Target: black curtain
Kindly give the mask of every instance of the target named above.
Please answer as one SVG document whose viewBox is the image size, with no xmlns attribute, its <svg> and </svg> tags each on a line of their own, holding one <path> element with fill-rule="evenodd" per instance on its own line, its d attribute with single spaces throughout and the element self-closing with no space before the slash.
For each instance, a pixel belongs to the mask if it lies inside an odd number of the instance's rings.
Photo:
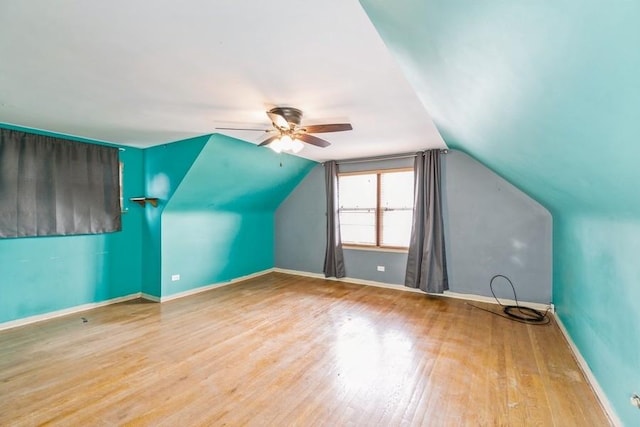
<svg viewBox="0 0 640 427">
<path fill-rule="evenodd" d="M 324 266 L 323 270 L 326 277 L 332 277 L 341 278 L 346 276 L 341 239 L 340 230 L 338 195 L 338 167 L 336 161 L 329 161 L 324 164 L 325 168 L 325 178 L 327 215 L 326 244 L 326 248 Z"/>
<path fill-rule="evenodd" d="M 415 181 L 414 192 L 414 210 L 412 227 L 405 279 L 405 286 L 419 289 L 431 293 L 440 293 L 449 289 L 447 270 L 441 195 L 441 155 L 440 150 L 430 150 L 423 153 L 419 151 L 416 155 L 414 166 Z"/>
<path fill-rule="evenodd" d="M 0 238 L 17 237 L 86 234 L 94 234 L 121 230 L 121 217 L 118 148 L 83 143 L 7 129 L 0 129 Z"/>
</svg>

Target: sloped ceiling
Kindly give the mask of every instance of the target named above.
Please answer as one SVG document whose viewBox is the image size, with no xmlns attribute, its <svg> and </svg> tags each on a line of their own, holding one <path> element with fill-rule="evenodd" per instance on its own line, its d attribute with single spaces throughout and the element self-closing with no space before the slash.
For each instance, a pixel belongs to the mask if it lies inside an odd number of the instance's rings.
<svg viewBox="0 0 640 427">
<path fill-rule="evenodd" d="M 640 1 L 620 1 L 544 0 L 536 1 L 468 0 L 360 0 L 365 9 L 400 64 L 449 146 L 466 151 L 544 204 L 553 214 L 553 292 L 557 318 L 561 319 L 605 395 L 605 404 L 616 425 L 640 425 L 640 415 L 628 398 L 640 388 L 640 310 L 640 273 L 637 257 L 640 234 L 640 168 L 637 163 L 640 156 L 640 77 Z"/>
<path fill-rule="evenodd" d="M 271 150 L 266 150 L 236 139 L 222 135 L 213 135 L 202 149 L 166 206 L 169 211 L 191 211 L 195 210 L 228 211 L 256 211 L 273 212 L 282 201 L 309 171 L 317 163 L 291 155 L 279 155 Z"/>
<path fill-rule="evenodd" d="M 136 2 L 117 0 L 108 3 L 76 1 L 50 2 L 44 0 L 0 1 L 0 122 L 130 146 L 147 147 L 212 133 L 220 126 L 263 128 L 270 124 L 265 111 L 274 106 L 293 106 L 304 110 L 303 124 L 350 121 L 354 131 L 326 135 L 333 145 L 325 149 L 308 146 L 299 155 L 317 161 L 377 155 L 445 147 L 431 119 L 376 32 L 357 0 L 331 0 L 311 2 L 272 0 L 207 1 L 203 0 Z M 229 135 L 255 143 L 264 139 L 264 132 L 225 132 Z"/>
<path fill-rule="evenodd" d="M 633 1 L 604 2 L 579 0 L 519 2 L 460 0 L 401 0 L 390 2 L 383 0 L 360 0 L 372 21 L 395 56 L 449 146 L 466 151 L 532 195 L 554 212 L 559 209 L 603 214 L 636 215 L 640 212 L 639 182 L 640 88 L 640 3 Z"/>
</svg>

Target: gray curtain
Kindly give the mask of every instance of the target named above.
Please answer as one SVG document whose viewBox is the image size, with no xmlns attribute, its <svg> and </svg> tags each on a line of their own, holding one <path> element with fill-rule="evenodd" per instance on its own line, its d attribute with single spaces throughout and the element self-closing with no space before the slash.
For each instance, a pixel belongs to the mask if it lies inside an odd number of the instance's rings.
<svg viewBox="0 0 640 427">
<path fill-rule="evenodd" d="M 119 156 L 117 148 L 83 143 L 7 129 L 0 129 L 0 238 L 15 237 L 85 234 L 93 234 L 121 230 L 121 217 L 119 171 Z"/>
<path fill-rule="evenodd" d="M 414 196 L 414 212 L 405 279 L 405 286 L 419 289 L 431 293 L 441 293 L 449 288 L 448 283 L 442 213 L 441 190 L 441 177 L 440 150 L 430 150 L 423 153 L 417 153 L 414 166 L 415 179 Z"/>
<path fill-rule="evenodd" d="M 333 277 L 340 278 L 346 276 L 340 232 L 340 226 L 338 206 L 338 167 L 336 161 L 331 161 L 324 164 L 325 170 L 325 180 L 327 203 L 327 212 L 326 249 L 324 265 L 324 270 L 325 277 Z"/>
</svg>

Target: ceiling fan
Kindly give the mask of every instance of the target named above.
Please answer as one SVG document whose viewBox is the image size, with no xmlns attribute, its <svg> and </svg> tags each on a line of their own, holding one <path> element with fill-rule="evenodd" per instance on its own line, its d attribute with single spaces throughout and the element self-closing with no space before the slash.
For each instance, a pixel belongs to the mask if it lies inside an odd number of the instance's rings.
<svg viewBox="0 0 640 427">
<path fill-rule="evenodd" d="M 261 129 L 234 128 L 226 127 L 218 127 L 215 129 L 226 130 L 237 130 L 260 131 L 273 134 L 259 144 L 259 146 L 268 146 L 275 151 L 279 153 L 283 151 L 296 153 L 300 151 L 304 146 L 303 142 L 320 147 L 326 147 L 331 144 L 324 139 L 311 135 L 313 133 L 322 133 L 346 131 L 354 129 L 350 123 L 319 124 L 315 125 L 301 126 L 302 111 L 292 107 L 276 107 L 266 112 L 272 123 L 273 127 L 265 130 Z"/>
</svg>

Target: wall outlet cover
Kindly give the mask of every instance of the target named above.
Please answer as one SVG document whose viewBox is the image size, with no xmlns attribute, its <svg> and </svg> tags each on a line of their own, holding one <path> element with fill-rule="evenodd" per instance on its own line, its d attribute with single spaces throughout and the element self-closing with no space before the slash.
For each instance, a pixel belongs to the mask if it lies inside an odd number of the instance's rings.
<svg viewBox="0 0 640 427">
<path fill-rule="evenodd" d="M 178 274 L 174 274 L 171 276 L 171 280 L 174 281 L 179 281 L 180 279 L 180 275 Z"/>
<path fill-rule="evenodd" d="M 377 266 L 377 271 L 382 272 L 386 271 L 385 270 L 385 266 Z"/>
</svg>

